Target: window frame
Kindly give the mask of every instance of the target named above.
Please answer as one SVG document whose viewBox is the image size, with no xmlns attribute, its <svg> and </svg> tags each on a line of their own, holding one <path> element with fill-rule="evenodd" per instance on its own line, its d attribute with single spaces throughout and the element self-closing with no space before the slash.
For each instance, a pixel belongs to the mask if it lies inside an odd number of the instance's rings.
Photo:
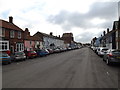
<svg viewBox="0 0 120 90">
<path fill-rule="evenodd" d="M 18 31 L 18 39 L 21 39 L 21 33 L 22 32 Z"/>
<path fill-rule="evenodd" d="M 12 30 L 10 32 L 10 38 L 14 38 L 15 36 L 15 32 L 16 31 Z"/>
<path fill-rule="evenodd" d="M 20 52 L 18 51 L 24 51 L 24 44 L 22 43 L 17 43 L 16 46 L 16 51 Z"/>
<path fill-rule="evenodd" d="M 1 37 L 5 37 L 5 28 L 0 27 L 0 35 Z"/>
<path fill-rule="evenodd" d="M 5 51 L 9 50 L 9 41 L 0 41 L 0 51 Z M 3 49 L 3 47 L 4 47 L 4 48 Z M 6 47 L 7 47 L 7 48 L 6 49 Z"/>
</svg>

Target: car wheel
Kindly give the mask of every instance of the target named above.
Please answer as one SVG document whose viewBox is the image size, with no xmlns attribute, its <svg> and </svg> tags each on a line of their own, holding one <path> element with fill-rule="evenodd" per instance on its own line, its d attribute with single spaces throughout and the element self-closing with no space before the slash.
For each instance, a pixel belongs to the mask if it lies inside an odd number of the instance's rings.
<svg viewBox="0 0 120 90">
<path fill-rule="evenodd" d="M 11 64 L 11 60 L 10 59 L 9 64 Z"/>
<path fill-rule="evenodd" d="M 17 62 L 16 58 L 15 60 L 14 58 L 14 62 Z"/>
<path fill-rule="evenodd" d="M 29 59 L 31 57 L 27 56 L 26 59 Z"/>
<path fill-rule="evenodd" d="M 103 57 L 103 61 L 106 61 L 104 59 Z"/>
<path fill-rule="evenodd" d="M 7 65 L 10 64 L 8 63 L 10 62 L 7 62 L 3 64 Z"/>
<path fill-rule="evenodd" d="M 108 58 L 106 60 L 106 64 L 109 65 L 111 64 Z"/>
</svg>

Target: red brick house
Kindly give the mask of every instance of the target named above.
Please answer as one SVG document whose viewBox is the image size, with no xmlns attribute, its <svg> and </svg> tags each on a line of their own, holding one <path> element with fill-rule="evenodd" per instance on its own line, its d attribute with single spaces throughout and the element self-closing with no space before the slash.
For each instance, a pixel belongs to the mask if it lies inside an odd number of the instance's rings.
<svg viewBox="0 0 120 90">
<path fill-rule="evenodd" d="M 1 20 L 0 18 L 0 33 L 1 31 L 0 35 L 1 39 L 0 42 L 0 46 L 3 48 L 0 48 L 0 51 L 5 51 L 10 50 L 12 54 L 13 53 L 19 51 L 24 51 L 24 31 L 16 25 L 13 23 L 13 17 L 9 17 L 9 22 L 4 20 Z"/>
</svg>

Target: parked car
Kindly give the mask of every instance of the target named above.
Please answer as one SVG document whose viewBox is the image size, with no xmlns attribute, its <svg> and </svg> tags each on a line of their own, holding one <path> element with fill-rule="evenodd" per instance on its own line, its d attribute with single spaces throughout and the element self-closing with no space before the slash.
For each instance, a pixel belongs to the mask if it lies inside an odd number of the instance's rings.
<svg viewBox="0 0 120 90">
<path fill-rule="evenodd" d="M 67 51 L 67 48 L 63 48 L 64 52 Z"/>
<path fill-rule="evenodd" d="M 106 55 L 106 53 L 108 49 L 109 48 L 103 47 L 99 47 L 96 52 L 99 56 L 104 56 L 105 53 Z"/>
<path fill-rule="evenodd" d="M 54 53 L 60 53 L 60 49 L 58 48 L 56 48 L 52 51 L 54 51 Z"/>
<path fill-rule="evenodd" d="M 112 63 L 120 63 L 120 50 L 110 49 L 112 50 L 108 50 L 107 52 L 103 57 L 103 61 L 106 61 L 106 64 L 109 65 Z"/>
<path fill-rule="evenodd" d="M 104 47 L 94 47 L 94 51 L 97 55 L 98 53 L 98 51 L 102 48 Z"/>
<path fill-rule="evenodd" d="M 38 49 L 40 50 L 36 50 L 37 54 L 37 56 L 45 56 L 49 54 L 46 50 L 42 49 Z"/>
<path fill-rule="evenodd" d="M 49 54 L 53 54 L 53 52 L 54 54 L 53 49 L 47 49 L 49 52 Z"/>
<path fill-rule="evenodd" d="M 26 54 L 26 58 L 33 58 L 37 57 L 37 55 L 36 51 L 26 51 L 25 54 Z"/>
<path fill-rule="evenodd" d="M 64 48 L 60 48 L 60 52 L 64 52 L 66 50 Z"/>
<path fill-rule="evenodd" d="M 0 52 L 0 60 L 2 64 L 10 64 L 11 62 L 11 58 L 8 54 L 4 52 Z"/>
<path fill-rule="evenodd" d="M 68 51 L 73 49 L 70 47 L 67 48 Z"/>
<path fill-rule="evenodd" d="M 49 55 L 50 53 L 48 49 L 44 49 Z"/>
<path fill-rule="evenodd" d="M 25 53 L 21 51 L 22 52 L 15 52 L 12 56 L 12 57 L 14 60 L 15 61 L 22 60 L 26 60 L 26 57 Z"/>
</svg>

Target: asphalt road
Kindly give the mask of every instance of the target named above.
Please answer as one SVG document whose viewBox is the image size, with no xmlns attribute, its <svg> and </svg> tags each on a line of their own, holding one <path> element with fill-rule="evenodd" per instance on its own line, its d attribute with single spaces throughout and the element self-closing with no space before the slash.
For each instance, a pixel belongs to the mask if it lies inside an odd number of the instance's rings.
<svg viewBox="0 0 120 90">
<path fill-rule="evenodd" d="M 31 59 L 21 62 L 17 62 L 13 63 L 10 65 L 3 65 L 2 69 L 3 73 L 2 75 L 3 75 L 2 81 L 3 83 L 3 88 L 118 88 L 118 70 L 120 67 L 119 65 L 107 66 L 102 60 L 102 58 L 101 58 L 94 53 L 91 49 L 87 48 L 81 48 L 83 49 L 79 49 L 71 51 L 61 53 L 57 54 L 53 54 L 46 57 Z"/>
</svg>

